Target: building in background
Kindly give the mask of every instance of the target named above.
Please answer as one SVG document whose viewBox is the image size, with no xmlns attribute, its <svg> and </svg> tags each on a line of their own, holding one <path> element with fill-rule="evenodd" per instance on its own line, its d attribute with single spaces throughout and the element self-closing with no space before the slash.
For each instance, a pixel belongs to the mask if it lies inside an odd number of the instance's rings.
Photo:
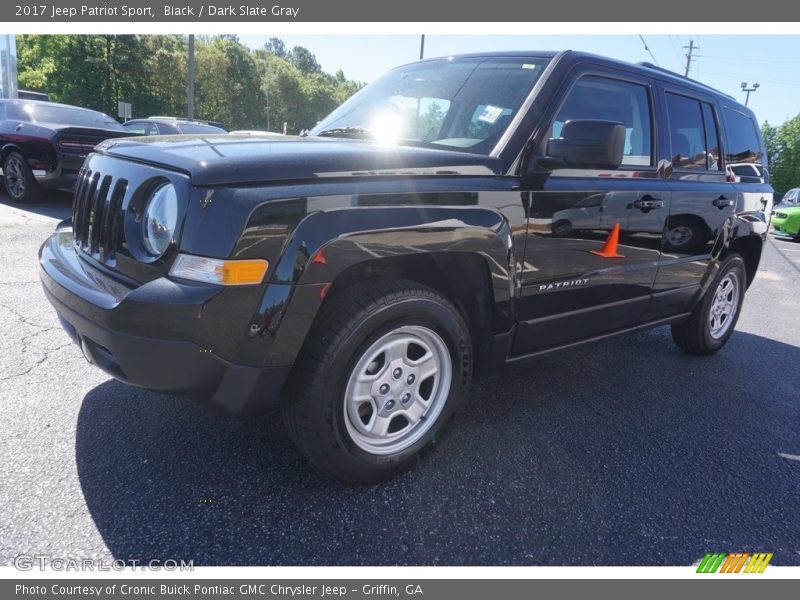
<svg viewBox="0 0 800 600">
<path fill-rule="evenodd" d="M 14 35 L 0 35 L 0 98 L 17 98 L 17 66 L 16 43 Z"/>
</svg>

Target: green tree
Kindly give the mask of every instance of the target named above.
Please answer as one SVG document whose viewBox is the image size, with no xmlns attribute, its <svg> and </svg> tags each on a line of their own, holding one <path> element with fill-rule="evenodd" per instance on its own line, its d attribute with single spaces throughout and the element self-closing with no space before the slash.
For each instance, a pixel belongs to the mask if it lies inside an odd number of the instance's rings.
<svg viewBox="0 0 800 600">
<path fill-rule="evenodd" d="M 765 122 L 762 128 L 762 132 L 767 150 L 772 185 L 777 192 L 783 193 L 792 188 L 800 185 L 800 114 L 799 114 L 776 128 Z"/>
<path fill-rule="evenodd" d="M 290 55 L 290 62 L 296 67 L 305 75 L 316 74 L 321 74 L 322 70 L 321 66 L 316 59 L 315 55 L 305 48 L 300 46 L 295 46 Z"/>
<path fill-rule="evenodd" d="M 53 100 L 99 110 L 115 116 L 119 100 L 133 103 L 133 117 L 156 115 L 185 116 L 187 108 L 187 38 L 179 35 L 17 35 L 19 83 L 21 88 L 47 92 Z M 363 85 L 347 79 L 341 70 L 332 75 L 323 72 L 315 56 L 308 49 L 297 46 L 289 53 L 281 39 L 271 38 L 263 49 L 253 51 L 241 44 L 236 35 L 198 36 L 196 40 L 196 114 L 198 118 L 220 121 L 230 128 L 282 130 L 285 122 L 290 134 L 309 128 Z"/>
</svg>

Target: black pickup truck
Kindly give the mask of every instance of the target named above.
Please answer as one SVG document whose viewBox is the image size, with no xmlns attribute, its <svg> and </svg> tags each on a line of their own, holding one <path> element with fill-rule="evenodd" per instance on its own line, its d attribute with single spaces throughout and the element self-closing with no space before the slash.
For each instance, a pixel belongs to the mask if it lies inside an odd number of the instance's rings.
<svg viewBox="0 0 800 600">
<path fill-rule="evenodd" d="M 74 213 L 40 249 L 43 286 L 64 327 L 92 363 L 127 384 L 191 396 L 235 414 L 250 414 L 280 401 L 289 434 L 311 461 L 335 478 L 349 483 L 379 482 L 408 468 L 435 442 L 468 391 L 473 373 L 493 372 L 501 365 L 633 330 L 669 324 L 678 347 L 700 356 L 718 351 L 732 334 L 746 290 L 757 271 L 772 201 L 764 146 L 752 112 L 725 94 L 647 64 L 634 65 L 570 51 L 470 55 L 428 60 L 397 68 L 353 96 L 304 136 L 155 137 L 104 142 L 86 159 L 75 194 Z M 726 174 L 727 163 L 761 164 L 764 182 L 740 182 Z"/>
</svg>

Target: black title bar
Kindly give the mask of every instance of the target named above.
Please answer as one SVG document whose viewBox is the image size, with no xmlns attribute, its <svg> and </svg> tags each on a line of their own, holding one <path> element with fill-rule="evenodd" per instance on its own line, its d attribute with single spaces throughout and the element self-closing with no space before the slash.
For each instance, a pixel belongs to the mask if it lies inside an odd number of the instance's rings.
<svg viewBox="0 0 800 600">
<path fill-rule="evenodd" d="M 404 0 L 396 2 L 379 2 L 375 0 L 234 0 L 230 3 L 193 0 L 170 2 L 147 0 L 103 0 L 15 1 L 0 4 L 0 20 L 7 23 L 68 22 L 232 22 L 251 21 L 274 22 L 596 22 L 783 22 L 800 20 L 800 3 L 790 3 L 783 0 L 761 0 L 756 4 L 739 0 L 720 3 L 691 0 L 672 0 L 667 3 L 643 2 L 639 0 L 623 0 L 556 2 L 543 1 L 495 0 L 485 3 L 456 0 Z M 532 27 L 531 34 L 543 33 Z"/>
</svg>

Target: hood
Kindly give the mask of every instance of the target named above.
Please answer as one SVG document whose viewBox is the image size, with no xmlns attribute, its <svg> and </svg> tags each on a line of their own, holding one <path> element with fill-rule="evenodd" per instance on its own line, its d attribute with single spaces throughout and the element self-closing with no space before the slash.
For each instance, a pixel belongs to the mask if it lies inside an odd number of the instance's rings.
<svg viewBox="0 0 800 600">
<path fill-rule="evenodd" d="M 219 185 L 341 177 L 370 176 L 483 175 L 492 176 L 502 174 L 502 160 L 487 156 L 443 150 L 400 146 L 386 147 L 368 141 L 327 138 L 285 136 L 256 136 L 215 135 L 211 136 L 153 136 L 138 138 L 109 140 L 99 145 L 95 150 L 106 155 L 170 168 L 187 173 L 195 185 Z"/>
</svg>

